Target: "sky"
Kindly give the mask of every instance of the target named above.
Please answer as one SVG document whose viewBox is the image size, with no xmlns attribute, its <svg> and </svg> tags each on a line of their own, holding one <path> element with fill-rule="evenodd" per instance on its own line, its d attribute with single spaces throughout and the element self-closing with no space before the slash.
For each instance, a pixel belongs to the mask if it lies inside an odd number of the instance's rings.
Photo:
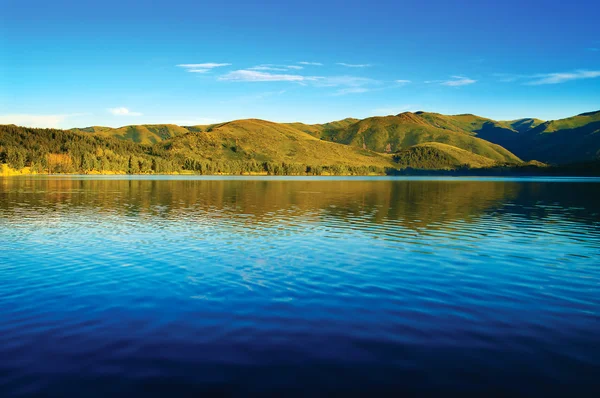
<svg viewBox="0 0 600 398">
<path fill-rule="evenodd" d="M 0 122 L 36 127 L 119 126 L 144 123 L 205 124 L 244 118 L 258 118 L 281 122 L 319 123 L 351 117 L 360 118 L 421 110 L 449 114 L 472 113 L 499 120 L 533 117 L 551 120 L 600 109 L 600 1 L 531 0 L 477 1 L 422 0 L 418 1 L 289 0 L 271 1 L 230 0 L 210 1 L 81 1 L 0 0 Z"/>
</svg>

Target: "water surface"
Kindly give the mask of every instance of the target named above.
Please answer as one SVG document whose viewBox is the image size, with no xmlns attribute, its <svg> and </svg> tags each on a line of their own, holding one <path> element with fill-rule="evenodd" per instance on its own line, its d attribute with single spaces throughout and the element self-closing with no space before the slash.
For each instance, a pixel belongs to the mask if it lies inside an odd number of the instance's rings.
<svg viewBox="0 0 600 398">
<path fill-rule="evenodd" d="M 242 393 L 382 392 L 447 393 L 562 394 L 594 395 L 600 387 L 600 179 L 405 178 L 315 178 L 117 177 L 54 176 L 0 179 L 0 396 L 192 396 L 208 392 Z"/>
</svg>

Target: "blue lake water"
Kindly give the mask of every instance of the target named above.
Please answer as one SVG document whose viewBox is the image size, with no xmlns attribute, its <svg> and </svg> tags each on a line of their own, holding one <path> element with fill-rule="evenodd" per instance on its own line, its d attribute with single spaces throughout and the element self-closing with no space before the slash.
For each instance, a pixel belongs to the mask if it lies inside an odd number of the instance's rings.
<svg viewBox="0 0 600 398">
<path fill-rule="evenodd" d="M 531 395 L 559 394 L 592 395 L 600 392 L 600 179 L 397 178 L 281 178 L 54 176 L 0 179 L 0 396 L 193 396 L 217 392 L 229 394 L 395 393 L 400 392 L 437 395 L 441 393 Z"/>
</svg>

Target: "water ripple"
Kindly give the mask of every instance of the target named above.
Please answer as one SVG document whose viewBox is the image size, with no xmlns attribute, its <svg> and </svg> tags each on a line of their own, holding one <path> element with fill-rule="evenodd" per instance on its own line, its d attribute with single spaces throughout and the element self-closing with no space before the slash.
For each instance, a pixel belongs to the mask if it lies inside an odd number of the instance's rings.
<svg viewBox="0 0 600 398">
<path fill-rule="evenodd" d="M 600 369 L 600 207 L 598 182 L 487 180 L 318 179 L 314 180 L 206 179 L 69 178 L 7 179 L 0 187 L 0 396 L 43 395 L 176 395 L 212 392 L 361 391 L 460 392 L 522 394 L 573 392 L 585 395 L 599 389 L 596 372 Z"/>
</svg>

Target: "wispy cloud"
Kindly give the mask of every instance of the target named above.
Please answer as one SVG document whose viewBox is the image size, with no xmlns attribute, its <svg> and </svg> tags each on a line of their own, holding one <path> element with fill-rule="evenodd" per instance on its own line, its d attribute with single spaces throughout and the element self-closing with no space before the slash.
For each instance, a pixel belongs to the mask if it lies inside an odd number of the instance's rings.
<svg viewBox="0 0 600 398">
<path fill-rule="evenodd" d="M 476 83 L 476 80 L 471 79 L 463 76 L 451 76 L 453 77 L 449 80 L 444 81 L 440 82 L 440 84 L 445 86 L 456 87 L 468 85 Z"/>
<path fill-rule="evenodd" d="M 109 108 L 107 111 L 116 116 L 142 116 L 143 114 L 139 112 L 133 112 L 128 109 L 129 108 L 122 107 L 118 107 L 114 108 Z"/>
<path fill-rule="evenodd" d="M 278 67 L 270 65 L 260 65 L 256 66 L 248 68 L 248 70 L 267 71 L 287 71 L 290 69 L 286 68 Z"/>
<path fill-rule="evenodd" d="M 373 79 L 364 77 L 350 76 L 331 76 L 319 77 L 314 81 L 313 85 L 317 87 L 322 87 L 326 88 L 331 87 L 337 90 L 330 94 L 334 96 L 339 96 L 351 94 L 357 94 L 369 92 L 377 89 L 377 86 L 381 85 L 380 81 Z"/>
<path fill-rule="evenodd" d="M 599 52 L 600 50 L 600 48 L 596 47 L 590 47 L 585 50 L 589 51 L 594 52 Z"/>
<path fill-rule="evenodd" d="M 406 85 L 411 83 L 411 80 L 398 79 L 400 80 L 395 80 L 395 84 L 396 83 L 399 85 Z"/>
<path fill-rule="evenodd" d="M 310 85 L 314 87 L 327 88 L 331 87 L 337 89 L 330 94 L 336 96 L 342 95 L 364 93 L 373 90 L 373 87 L 381 84 L 381 82 L 370 78 L 364 77 L 341 75 L 343 76 L 324 76 L 304 75 L 297 71 L 303 68 L 301 67 L 294 68 L 288 65 L 264 64 L 248 68 L 232 71 L 218 77 L 218 80 L 234 82 L 290 82 L 302 85 Z"/>
<path fill-rule="evenodd" d="M 363 93 L 371 91 L 371 89 L 364 87 L 348 87 L 350 88 L 346 88 L 340 89 L 336 91 L 331 95 L 335 96 L 339 96 L 351 94 L 356 94 Z"/>
<path fill-rule="evenodd" d="M 302 66 L 294 65 L 286 65 L 267 64 L 263 64 L 256 66 L 248 68 L 247 67 L 248 70 L 269 71 L 281 71 L 298 70 L 302 70 L 303 68 Z"/>
<path fill-rule="evenodd" d="M 302 61 L 297 63 L 301 65 L 316 66 L 323 66 L 323 64 L 319 62 L 312 62 Z"/>
<path fill-rule="evenodd" d="M 379 84 L 380 82 L 376 80 L 370 78 L 344 75 L 345 76 L 335 76 L 319 77 L 315 79 L 317 86 L 326 87 L 336 87 L 340 86 L 357 87 L 362 86 Z"/>
<path fill-rule="evenodd" d="M 61 127 L 63 122 L 69 118 L 72 117 L 87 115 L 82 113 L 74 113 L 72 114 L 53 114 L 49 115 L 31 114 L 12 114 L 0 115 L 0 124 L 13 124 L 21 126 L 43 128 L 57 128 Z"/>
<path fill-rule="evenodd" d="M 197 64 L 179 64 L 175 66 L 183 68 L 189 72 L 194 73 L 206 73 L 211 71 L 212 69 L 221 67 L 230 66 L 230 63 L 201 63 Z"/>
<path fill-rule="evenodd" d="M 352 68 L 363 68 L 370 67 L 373 65 L 369 64 L 357 64 L 341 63 L 337 63 L 337 65 L 339 65 Z"/>
<path fill-rule="evenodd" d="M 525 85 L 545 85 L 565 83 L 573 80 L 590 79 L 600 77 L 600 71 L 580 70 L 570 72 L 544 73 L 530 75 L 518 74 L 495 73 L 493 76 L 497 77 L 499 82 L 509 83 L 521 81 L 520 82 Z"/>
<path fill-rule="evenodd" d="M 539 85 L 556 84 L 563 83 L 575 80 L 588 79 L 600 77 L 600 71 L 578 70 L 580 71 L 561 73 L 556 73 L 540 74 L 532 76 L 533 80 L 526 83 L 528 85 Z"/>
<path fill-rule="evenodd" d="M 296 82 L 300 82 L 313 81 L 318 79 L 318 77 L 311 77 L 294 74 L 274 74 L 272 73 L 245 69 L 247 70 L 236 70 L 219 77 L 219 80 L 228 81 L 255 82 L 275 82 L 279 81 Z"/>
</svg>

